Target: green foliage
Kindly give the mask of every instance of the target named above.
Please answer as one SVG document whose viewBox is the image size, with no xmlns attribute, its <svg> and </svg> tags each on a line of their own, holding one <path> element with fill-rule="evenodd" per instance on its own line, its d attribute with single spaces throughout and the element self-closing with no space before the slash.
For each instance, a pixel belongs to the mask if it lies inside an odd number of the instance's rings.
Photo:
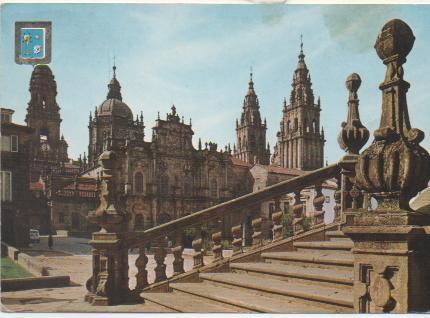
<svg viewBox="0 0 430 318">
<path fill-rule="evenodd" d="M 27 271 L 8 257 L 1 257 L 1 279 L 19 278 L 32 277 L 33 275 Z"/>
<path fill-rule="evenodd" d="M 230 249 L 232 248 L 231 243 L 229 240 L 223 240 L 222 243 L 223 249 Z"/>
<path fill-rule="evenodd" d="M 285 238 L 289 237 L 293 235 L 293 217 L 292 208 L 290 205 L 288 211 L 283 213 L 281 221 L 282 222 L 283 230 L 283 237 Z"/>
<path fill-rule="evenodd" d="M 312 222 L 311 218 L 305 216 L 303 219 L 303 228 L 305 232 L 309 230 L 311 228 Z"/>
</svg>

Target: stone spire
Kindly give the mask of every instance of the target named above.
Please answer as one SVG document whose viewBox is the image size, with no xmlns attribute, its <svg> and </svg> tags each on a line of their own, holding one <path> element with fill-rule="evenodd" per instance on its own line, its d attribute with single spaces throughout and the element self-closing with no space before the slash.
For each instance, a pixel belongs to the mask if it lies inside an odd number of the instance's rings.
<svg viewBox="0 0 430 318">
<path fill-rule="evenodd" d="M 108 88 L 109 90 L 107 95 L 107 99 L 117 99 L 121 101 L 122 101 L 121 88 L 120 84 L 116 78 L 116 66 L 114 62 L 113 69 L 113 77 L 108 85 Z"/>
<path fill-rule="evenodd" d="M 294 72 L 289 102 L 284 98 L 282 110 L 283 115 L 277 135 L 278 140 L 275 149 L 272 160 L 273 163 L 282 167 L 306 170 L 313 170 L 323 167 L 324 137 L 323 133 L 320 129 L 320 113 L 321 109 L 319 101 L 315 105 L 311 79 L 305 60 L 302 37 L 301 36 L 300 49 L 297 66 Z"/>
<path fill-rule="evenodd" d="M 314 105 L 314 97 L 313 93 L 311 80 L 310 76 L 309 71 L 305 62 L 305 55 L 303 51 L 303 43 L 301 39 L 300 52 L 298 56 L 298 63 L 296 69 L 294 73 L 292 85 L 293 88 L 290 95 L 290 103 L 296 106 L 300 104 L 305 104 Z"/>
<path fill-rule="evenodd" d="M 240 120 L 236 120 L 237 146 L 237 151 L 235 155 L 238 158 L 246 162 L 253 164 L 257 162 L 264 164 L 269 164 L 269 158 L 265 149 L 266 141 L 266 124 L 262 122 L 258 97 L 254 88 L 253 74 L 251 69 L 248 85 L 248 90 L 244 98 L 242 112 Z"/>
</svg>

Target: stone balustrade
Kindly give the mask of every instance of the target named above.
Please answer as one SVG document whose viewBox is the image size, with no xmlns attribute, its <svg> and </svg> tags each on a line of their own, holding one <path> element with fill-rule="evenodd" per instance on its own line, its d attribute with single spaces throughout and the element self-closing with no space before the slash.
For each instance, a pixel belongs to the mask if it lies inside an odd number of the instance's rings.
<svg viewBox="0 0 430 318">
<path fill-rule="evenodd" d="M 246 195 L 172 221 L 140 232 L 130 232 L 124 231 L 116 233 L 105 231 L 94 233 L 91 243 L 94 248 L 93 263 L 93 274 L 87 284 L 89 292 L 86 298 L 91 303 L 101 305 L 122 303 L 128 300 L 128 295 L 136 295 L 149 285 L 148 276 L 146 248 L 151 245 L 155 262 L 154 274 L 156 283 L 167 279 L 166 268 L 166 256 L 168 251 L 173 254 L 173 276 L 184 273 L 183 243 L 182 239 L 184 230 L 192 228 L 199 229 L 204 225 L 215 224 L 230 214 L 239 216 L 238 224 L 232 224 L 230 233 L 226 233 L 215 226 L 212 232 L 202 238 L 200 231 L 196 231 L 192 242 L 193 256 L 193 269 L 195 270 L 205 266 L 204 257 L 205 253 L 212 253 L 214 262 L 222 260 L 225 256 L 224 250 L 226 246 L 232 248 L 232 255 L 237 255 L 249 249 L 256 249 L 269 242 L 283 239 L 283 231 L 282 218 L 285 212 L 281 210 L 280 203 L 281 197 L 293 192 L 297 201 L 293 205 L 294 221 L 294 235 L 303 232 L 304 205 L 300 200 L 301 190 L 315 187 L 317 195 L 314 201 L 316 214 L 313 225 L 318 226 L 324 224 L 324 213 L 322 206 L 324 199 L 321 190 L 321 186 L 324 181 L 332 178 L 339 174 L 341 170 L 339 165 L 335 164 Z M 268 201 L 275 201 L 275 209 L 271 217 L 271 226 L 264 231 L 262 226 L 263 220 L 259 213 L 254 213 L 255 216 L 248 225 L 246 220 L 247 214 L 243 211 L 251 211 Z M 135 262 L 137 270 L 135 289 L 131 291 L 128 287 L 128 251 L 133 248 L 139 249 L 139 255 Z M 167 248 L 166 239 L 174 237 L 174 246 Z M 253 238 L 250 246 L 246 246 L 245 241 L 247 234 Z M 109 289 L 120 287 L 121 292 L 116 291 L 110 295 Z M 107 219 L 102 220 L 111 226 Z M 246 234 L 246 227 L 251 232 Z"/>
</svg>

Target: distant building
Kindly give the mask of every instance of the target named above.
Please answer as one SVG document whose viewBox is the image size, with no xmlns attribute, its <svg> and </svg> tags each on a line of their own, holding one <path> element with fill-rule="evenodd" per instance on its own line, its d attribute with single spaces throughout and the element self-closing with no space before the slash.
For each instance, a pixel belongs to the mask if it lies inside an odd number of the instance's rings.
<svg viewBox="0 0 430 318">
<path fill-rule="evenodd" d="M 1 184 L 1 239 L 7 243 L 19 247 L 24 247 L 28 245 L 29 241 L 29 217 L 31 214 L 32 195 L 29 189 L 29 179 L 30 175 L 29 166 L 29 155 L 28 142 L 31 138 L 34 130 L 26 126 L 19 125 L 13 122 L 12 117 L 14 111 L 10 109 L 1 108 L 1 176 L 0 180 Z"/>
</svg>

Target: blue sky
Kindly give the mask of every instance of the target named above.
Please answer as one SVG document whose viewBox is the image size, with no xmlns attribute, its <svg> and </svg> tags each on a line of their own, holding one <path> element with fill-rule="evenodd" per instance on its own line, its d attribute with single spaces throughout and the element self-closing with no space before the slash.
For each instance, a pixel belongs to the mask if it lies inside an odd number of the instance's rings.
<svg viewBox="0 0 430 318">
<path fill-rule="evenodd" d="M 6 4 L 1 7 L 0 89 L 0 106 L 16 109 L 15 121 L 23 124 L 27 105 L 30 98 L 28 90 L 31 67 L 14 63 L 14 21 L 53 21 L 53 57 L 50 65 L 57 80 L 58 92 L 57 100 L 61 108 L 62 132 L 69 144 L 69 156 L 75 158 L 88 148 L 88 114 L 105 99 L 114 55 L 116 56 L 117 76 L 122 86 L 122 97 L 135 114 L 143 111 L 148 141 L 158 112 L 164 117 L 174 102 L 179 114 L 187 119 L 192 116 L 196 146 L 199 139 L 216 142 L 221 146 L 235 142 L 235 118 L 240 116 L 243 98 L 246 92 L 250 66 L 253 66 L 255 87 L 260 100 L 262 116 L 267 118 L 268 125 L 267 138 L 273 148 L 281 118 L 283 97 L 289 97 L 293 72 L 296 66 L 301 34 L 303 34 L 305 58 L 312 77 L 314 94 L 321 97 L 322 110 L 321 121 L 326 133 L 325 157 L 330 162 L 336 162 L 342 155 L 336 140 L 342 121 L 346 119 L 347 92 L 344 83 L 347 76 L 353 72 L 359 73 L 363 82 L 359 91 L 361 120 L 372 132 L 379 125 L 381 94 L 378 88 L 384 77 L 385 68 L 373 48 L 377 34 L 385 22 L 393 18 L 401 18 L 411 26 L 416 37 L 415 45 L 405 66 L 405 79 L 411 83 L 408 98 L 412 126 L 423 130 L 427 134 L 423 146 L 430 150 L 430 110 L 427 104 L 430 98 L 430 6 L 406 5 L 399 6 L 305 5 L 154 5 L 132 4 Z"/>
</svg>

